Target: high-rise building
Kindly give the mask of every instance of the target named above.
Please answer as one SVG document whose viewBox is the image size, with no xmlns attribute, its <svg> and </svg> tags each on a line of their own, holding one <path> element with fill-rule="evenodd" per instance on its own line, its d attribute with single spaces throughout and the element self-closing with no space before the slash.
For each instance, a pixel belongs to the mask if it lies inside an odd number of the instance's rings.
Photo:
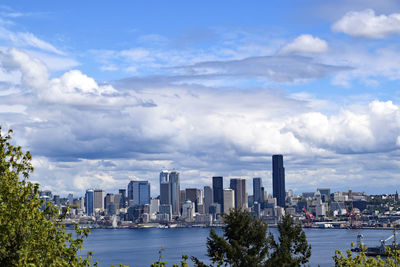
<svg viewBox="0 0 400 267">
<path fill-rule="evenodd" d="M 85 206 L 86 214 L 89 216 L 93 216 L 94 214 L 94 191 L 92 189 L 88 189 L 87 191 L 86 189 L 85 200 Z"/>
<path fill-rule="evenodd" d="M 126 208 L 127 199 L 126 198 L 126 189 L 119 189 L 120 199 L 120 203 L 119 207 L 122 208 Z"/>
<path fill-rule="evenodd" d="M 234 209 L 235 207 L 235 193 L 233 189 L 224 189 L 224 211 L 222 212 L 227 213 L 229 213 L 230 209 Z"/>
<path fill-rule="evenodd" d="M 213 202 L 213 192 L 211 187 L 209 186 L 204 186 L 204 209 L 206 214 L 210 213 L 209 212 L 209 208 L 210 206 Z"/>
<path fill-rule="evenodd" d="M 160 184 L 160 205 L 171 205 L 171 186 L 169 182 L 165 182 Z"/>
<path fill-rule="evenodd" d="M 222 213 L 224 210 L 224 204 L 223 199 L 224 201 L 223 194 L 223 177 L 218 176 L 214 176 L 213 178 L 212 176 L 213 184 L 213 203 L 215 203 L 220 204 L 221 210 Z"/>
<path fill-rule="evenodd" d="M 94 208 L 95 212 L 96 210 L 100 211 L 104 211 L 105 207 L 104 203 L 105 195 L 105 191 L 101 189 L 95 189 L 94 192 Z"/>
<path fill-rule="evenodd" d="M 107 193 L 105 199 L 105 204 L 106 210 L 108 205 L 108 204 L 116 202 L 114 201 L 115 199 L 115 195 L 111 193 Z"/>
<path fill-rule="evenodd" d="M 171 196 L 172 214 L 175 215 L 180 215 L 180 209 L 179 211 L 180 203 L 180 183 L 179 172 L 175 171 L 171 171 L 169 174 L 169 182 L 171 186 Z"/>
<path fill-rule="evenodd" d="M 160 173 L 160 184 L 162 183 L 166 183 L 170 180 L 168 178 L 169 172 L 167 170 L 162 170 Z"/>
<path fill-rule="evenodd" d="M 263 197 L 262 182 L 261 178 L 257 177 L 255 178 L 253 178 L 253 202 L 263 203 L 264 202 Z"/>
<path fill-rule="evenodd" d="M 139 205 L 150 204 L 150 185 L 148 181 L 131 181 L 128 185 L 128 199 L 133 201 L 132 202 L 133 206 Z"/>
<path fill-rule="evenodd" d="M 186 200 L 190 200 L 193 205 L 194 203 L 195 211 L 195 212 L 199 212 L 199 205 L 201 205 L 203 204 L 202 197 L 202 192 L 200 189 L 194 188 L 187 188 L 185 191 Z"/>
<path fill-rule="evenodd" d="M 235 194 L 235 208 L 238 209 L 247 209 L 248 205 L 248 199 L 246 189 L 246 179 L 235 178 L 230 180 L 230 188 L 234 190 Z"/>
<path fill-rule="evenodd" d="M 277 205 L 283 208 L 285 207 L 285 171 L 283 164 L 283 156 L 281 155 L 273 155 L 272 158 L 272 163 L 273 193 L 273 197 L 277 199 Z"/>
</svg>

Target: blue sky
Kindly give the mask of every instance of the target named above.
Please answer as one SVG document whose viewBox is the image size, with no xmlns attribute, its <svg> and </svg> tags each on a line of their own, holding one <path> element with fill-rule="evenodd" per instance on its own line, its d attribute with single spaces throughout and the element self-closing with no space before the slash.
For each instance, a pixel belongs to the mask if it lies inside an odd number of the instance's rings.
<svg viewBox="0 0 400 267">
<path fill-rule="evenodd" d="M 400 4 L 396 1 L 340 0 L 336 1 L 281 1 L 277 4 L 270 1 L 203 1 L 196 3 L 184 1 L 119 1 L 117 5 L 104 1 L 4 1 L 0 8 L 0 120 L 3 130 L 11 128 L 15 131 L 14 140 L 33 153 L 36 170 L 32 178 L 44 187 L 62 195 L 72 192 L 79 195 L 88 187 L 101 187 L 111 192 L 125 186 L 130 179 L 148 179 L 152 184 L 152 196 L 158 193 L 158 174 L 161 169 L 178 169 L 182 174 L 182 188 L 209 185 L 211 175 L 222 175 L 227 179 L 237 177 L 262 177 L 267 191 L 271 192 L 271 154 L 284 153 L 288 187 L 297 192 L 314 190 L 318 187 L 331 187 L 333 191 L 350 189 L 371 193 L 394 192 L 398 184 L 398 171 L 400 164 L 400 103 L 399 98 L 400 60 Z"/>
</svg>

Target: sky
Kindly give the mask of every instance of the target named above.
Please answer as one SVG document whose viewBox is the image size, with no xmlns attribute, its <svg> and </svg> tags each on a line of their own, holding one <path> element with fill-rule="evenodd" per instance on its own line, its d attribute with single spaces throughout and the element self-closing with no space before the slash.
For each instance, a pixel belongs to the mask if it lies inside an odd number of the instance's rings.
<svg viewBox="0 0 400 267">
<path fill-rule="evenodd" d="M 0 124 L 4 135 L 8 129 L 14 129 L 13 142 L 32 152 L 35 170 L 30 179 L 41 184 L 41 188 L 63 196 L 72 193 L 80 197 L 89 188 L 101 188 L 111 193 L 125 187 L 130 180 L 150 180 L 151 196 L 159 194 L 159 173 L 161 169 L 178 170 L 181 174 L 181 188 L 211 186 L 211 176 L 223 176 L 226 188 L 230 178 L 247 178 L 248 190 L 251 194 L 253 177 L 261 177 L 268 193 L 272 190 L 271 155 L 283 153 L 286 176 L 286 188 L 298 193 L 328 186 L 333 191 L 364 191 L 369 194 L 392 193 L 399 189 L 400 140 L 400 2 L 392 0 L 349 0 L 226 1 L 120 1 L 116 4 L 108 1 L 36 1 L 4 0 L 0 6 Z"/>
</svg>

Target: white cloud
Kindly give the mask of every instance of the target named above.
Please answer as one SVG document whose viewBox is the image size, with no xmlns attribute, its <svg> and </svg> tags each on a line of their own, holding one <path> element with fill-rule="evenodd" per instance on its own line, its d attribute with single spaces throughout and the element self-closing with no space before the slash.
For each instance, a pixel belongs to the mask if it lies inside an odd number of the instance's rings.
<svg viewBox="0 0 400 267">
<path fill-rule="evenodd" d="M 291 43 L 285 44 L 287 45 L 283 46 L 279 52 L 279 54 L 307 54 L 322 53 L 327 52 L 328 48 L 328 45 L 326 41 L 308 34 L 303 34 L 294 39 Z"/>
<path fill-rule="evenodd" d="M 398 149 L 397 141 L 400 133 L 400 114 L 399 107 L 393 104 L 391 101 L 383 102 L 375 100 L 369 104 L 368 109 L 364 112 L 355 112 L 348 110 L 343 110 L 339 115 L 333 115 L 329 117 L 319 112 L 305 113 L 288 120 L 287 125 L 283 128 L 284 132 L 292 132 L 299 141 L 315 147 L 325 149 L 339 153 L 361 153 L 390 151 Z"/>
<path fill-rule="evenodd" d="M 58 49 L 51 44 L 47 42 L 40 39 L 33 34 L 28 32 L 13 32 L 9 30 L 2 26 L 0 26 L 0 39 L 7 41 L 12 43 L 13 46 L 22 47 L 35 48 L 60 55 L 64 55 L 66 54 L 62 51 Z"/>
<path fill-rule="evenodd" d="M 362 37 L 375 39 L 384 38 L 390 35 L 396 34 L 400 34 L 400 13 L 395 13 L 388 15 L 375 15 L 375 11 L 371 9 L 366 9 L 366 10 L 358 12 L 355 11 L 346 13 L 343 17 L 332 26 L 332 29 L 337 32 L 342 32 L 350 35 L 356 37 Z"/>
</svg>

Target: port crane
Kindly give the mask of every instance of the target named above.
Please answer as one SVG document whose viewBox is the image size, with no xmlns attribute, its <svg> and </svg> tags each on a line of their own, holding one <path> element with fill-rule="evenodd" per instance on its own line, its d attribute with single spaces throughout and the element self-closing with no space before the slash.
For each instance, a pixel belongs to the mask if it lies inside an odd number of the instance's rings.
<svg viewBox="0 0 400 267">
<path fill-rule="evenodd" d="M 304 227 L 309 228 L 313 227 L 312 226 L 312 221 L 315 217 L 307 211 L 306 207 L 304 205 L 303 210 L 304 208 L 305 218 Z"/>
</svg>

